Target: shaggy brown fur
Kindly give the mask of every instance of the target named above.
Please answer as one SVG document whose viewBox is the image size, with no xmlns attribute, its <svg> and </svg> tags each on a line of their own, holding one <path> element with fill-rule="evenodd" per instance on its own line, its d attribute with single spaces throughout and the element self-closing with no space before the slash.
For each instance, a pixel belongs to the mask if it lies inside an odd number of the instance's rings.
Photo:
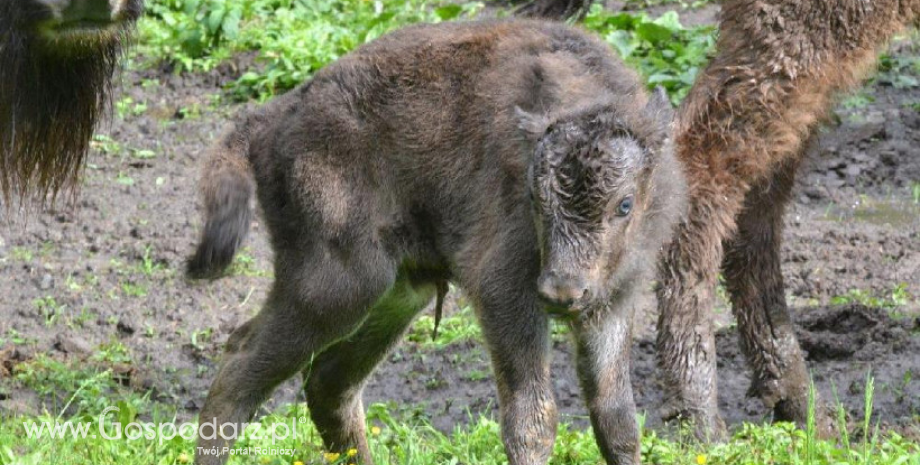
<svg viewBox="0 0 920 465">
<path fill-rule="evenodd" d="M 5 201 L 30 197 L 43 201 L 48 193 L 55 194 L 63 189 L 72 188 L 78 178 L 93 130 L 106 105 L 111 79 L 127 35 L 127 29 L 140 14 L 142 0 L 84 0 L 80 1 L 22 0 L 2 0 L 0 4 L 0 190 Z"/>
<path fill-rule="evenodd" d="M 681 210 L 684 186 L 668 138 L 672 110 L 661 93 L 648 100 L 634 73 L 613 57 L 607 45 L 564 24 L 510 21 L 427 25 L 407 28 L 364 46 L 319 72 L 310 82 L 246 116 L 215 146 L 202 183 L 207 216 L 201 244 L 188 266 L 191 276 L 217 276 L 230 262 L 249 223 L 249 198 L 256 189 L 274 249 L 276 279 L 263 310 L 233 333 L 200 417 L 205 425 L 246 422 L 277 384 L 305 368 L 305 389 L 313 419 L 329 451 L 356 447 L 363 463 L 370 463 L 361 393 L 367 377 L 449 279 L 461 287 L 475 304 L 496 372 L 504 444 L 511 464 L 543 464 L 552 451 L 557 415 L 549 375 L 549 311 L 564 315 L 572 325 L 578 351 L 578 370 L 601 451 L 610 464 L 638 463 L 638 434 L 628 372 L 631 323 L 637 296 L 648 285 L 651 265 Z M 222 463 L 226 455 L 214 455 L 232 442 L 215 436 L 205 427 L 197 462 Z"/>
<path fill-rule="evenodd" d="M 738 322 L 742 348 L 754 370 L 751 394 L 760 397 L 777 419 L 805 424 L 807 409 L 807 372 L 785 304 L 779 254 L 783 211 L 804 146 L 839 92 L 853 87 L 871 70 L 881 47 L 904 26 L 918 21 L 920 0 L 727 0 L 723 5 L 721 27 L 716 56 L 701 75 L 679 111 L 679 125 L 675 139 L 690 184 L 691 206 L 687 221 L 683 223 L 660 268 L 658 347 L 668 392 L 665 417 L 683 416 L 695 420 L 701 437 L 718 437 L 725 431 L 716 404 L 716 355 L 710 317 L 712 295 L 721 265 Z"/>
</svg>

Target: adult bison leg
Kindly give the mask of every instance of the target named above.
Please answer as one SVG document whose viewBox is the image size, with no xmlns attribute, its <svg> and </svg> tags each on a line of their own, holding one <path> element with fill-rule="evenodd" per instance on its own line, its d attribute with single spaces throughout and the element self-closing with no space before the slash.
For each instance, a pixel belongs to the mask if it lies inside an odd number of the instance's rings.
<svg viewBox="0 0 920 465">
<path fill-rule="evenodd" d="M 660 314 L 658 323 L 657 348 L 665 386 L 665 402 L 663 416 L 665 420 L 679 420 L 692 422 L 699 438 L 703 440 L 720 440 L 725 432 L 725 424 L 718 412 L 716 376 L 716 353 L 711 317 L 714 291 L 723 250 L 721 241 L 726 232 L 722 222 L 714 221 L 714 216 L 723 216 L 731 222 L 743 196 L 735 195 L 727 205 L 715 206 L 708 201 L 730 199 L 726 196 L 692 196 L 688 218 L 678 226 L 677 235 L 660 263 L 658 297 Z"/>
<path fill-rule="evenodd" d="M 738 323 L 740 345 L 754 371 L 749 394 L 759 396 L 766 407 L 774 409 L 774 421 L 792 421 L 803 427 L 807 421 L 809 384 L 806 365 L 795 335 L 785 298 L 780 255 L 784 212 L 794 181 L 795 171 L 799 164 L 798 157 L 780 166 L 773 176 L 755 185 L 746 197 L 743 209 L 738 218 L 736 235 L 725 243 L 723 270 L 734 313 Z M 827 433 L 832 426 L 829 417 L 823 414 L 818 417 L 820 429 Z"/>
</svg>

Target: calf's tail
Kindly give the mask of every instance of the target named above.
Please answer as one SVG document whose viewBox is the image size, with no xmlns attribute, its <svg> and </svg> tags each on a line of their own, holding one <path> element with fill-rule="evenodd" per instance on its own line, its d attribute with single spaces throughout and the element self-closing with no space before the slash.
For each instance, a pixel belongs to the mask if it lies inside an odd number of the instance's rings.
<svg viewBox="0 0 920 465">
<path fill-rule="evenodd" d="M 231 263 L 237 250 L 247 236 L 253 213 L 251 203 L 255 190 L 255 180 L 249 160 L 249 150 L 253 119 L 245 117 L 210 148 L 207 160 L 202 172 L 199 188 L 204 206 L 205 224 L 195 253 L 187 262 L 186 274 L 191 279 L 214 279 L 220 277 Z"/>
</svg>

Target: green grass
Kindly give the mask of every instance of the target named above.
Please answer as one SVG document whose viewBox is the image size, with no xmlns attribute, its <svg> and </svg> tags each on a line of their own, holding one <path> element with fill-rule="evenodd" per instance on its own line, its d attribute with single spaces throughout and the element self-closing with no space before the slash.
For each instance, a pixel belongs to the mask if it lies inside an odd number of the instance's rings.
<svg viewBox="0 0 920 465">
<path fill-rule="evenodd" d="M 433 338 L 434 330 L 434 315 L 425 314 L 418 317 L 409 332 L 406 338 L 409 342 L 418 344 L 425 348 L 441 349 L 449 345 L 461 343 L 468 341 L 482 341 L 482 336 L 480 328 L 476 321 L 474 311 L 470 305 L 460 301 L 461 307 L 459 311 L 443 317 L 438 328 L 437 338 Z M 458 292 L 452 288 L 451 292 Z"/>
<path fill-rule="evenodd" d="M 177 418 L 177 408 L 152 400 L 151 393 L 132 390 L 123 368 L 134 363 L 130 349 L 116 340 L 98 346 L 87 360 L 60 360 L 41 354 L 14 367 L 12 378 L 0 379 L 0 393 L 26 387 L 43 399 L 46 411 L 33 415 L 0 416 L 0 465 L 55 464 L 80 465 L 133 465 L 190 463 L 195 451 L 194 437 L 195 419 Z M 791 424 L 740 425 L 726 442 L 706 445 L 696 442 L 688 431 L 673 431 L 666 436 L 642 427 L 641 456 L 644 464 L 715 464 L 748 465 L 771 464 L 815 465 L 920 465 L 920 445 L 893 432 L 881 431 L 873 421 L 874 380 L 867 374 L 863 415 L 852 436 L 848 433 L 844 410 L 838 409 L 841 435 L 830 440 L 817 439 L 813 407 L 805 429 L 797 429 Z M 445 433 L 433 429 L 426 411 L 391 403 L 370 405 L 367 412 L 369 442 L 377 465 L 506 464 L 498 423 L 491 417 L 470 415 L 467 423 Z M 259 419 L 259 435 L 252 426 L 236 447 L 289 451 L 281 455 L 249 455 L 232 458 L 230 464 L 286 465 L 291 464 L 352 463 L 346 455 L 327 456 L 304 403 L 286 404 Z M 591 432 L 564 422 L 560 424 L 550 465 L 592 465 L 603 463 Z M 47 428 L 39 438 L 35 428 L 66 427 L 66 422 L 85 428 L 86 436 L 66 434 L 51 439 Z M 211 337 L 207 329 L 191 335 L 193 345 Z M 172 427 L 179 427 L 185 437 L 174 434 Z M 643 415 L 636 419 L 643 426 Z"/>
<path fill-rule="evenodd" d="M 29 389 L 38 395 L 46 407 L 52 411 L 46 413 L 57 418 L 79 420 L 98 415 L 110 406 L 122 404 L 132 405 L 135 410 L 140 409 L 144 410 L 163 407 L 154 404 L 148 400 L 146 393 L 139 394 L 121 385 L 124 380 L 123 368 L 132 362 L 127 348 L 117 342 L 99 346 L 91 357 L 84 361 L 59 360 L 41 353 L 30 361 L 18 364 L 14 367 L 12 380 L 5 380 L 3 385 L 9 383 Z M 0 444 L 11 444 L 0 439 Z"/>
<path fill-rule="evenodd" d="M 0 416 L 0 465 L 53 464 L 82 465 L 189 464 L 195 452 L 194 438 L 195 419 L 177 418 L 177 407 L 153 400 L 150 393 L 133 389 L 124 368 L 135 362 L 130 349 L 116 339 L 98 346 L 86 360 L 58 359 L 42 354 L 13 368 L 13 377 L 0 378 L 0 392 L 10 392 L 17 388 L 33 390 L 44 402 L 46 411 L 32 415 Z M 653 430 L 642 428 L 641 457 L 645 464 L 692 464 L 920 465 L 920 445 L 894 433 L 881 431 L 872 419 L 874 380 L 867 376 L 863 416 L 852 438 L 847 432 L 843 409 L 839 409 L 840 436 L 831 440 L 817 439 L 813 407 L 805 429 L 797 429 L 791 424 L 758 425 L 746 424 L 736 428 L 731 438 L 724 443 L 707 445 L 693 441 L 689 432 L 679 431 L 664 436 Z M 468 422 L 445 434 L 432 428 L 425 410 L 391 403 L 370 405 L 367 413 L 369 442 L 377 465 L 486 464 L 506 464 L 499 426 L 492 417 L 470 416 Z M 284 455 L 251 455 L 232 458 L 231 464 L 287 465 L 323 463 L 324 451 L 305 404 L 285 404 L 259 420 L 261 437 L 255 437 L 253 427 L 237 447 L 288 450 Z M 594 465 L 602 462 L 591 431 L 561 423 L 550 465 Z M 67 421 L 84 423 L 86 435 L 50 438 L 47 428 L 42 437 L 36 436 L 36 427 L 66 426 Z M 211 338 L 207 329 L 191 334 L 193 346 Z M 172 429 L 187 421 L 192 422 L 183 429 L 185 438 L 174 434 Z M 327 463 L 344 464 L 353 463 L 344 454 Z M 470 317 L 464 309 L 453 316 L 459 321 Z M 17 334 L 7 334 L 16 342 Z M 636 421 L 645 424 L 642 415 Z"/>
<path fill-rule="evenodd" d="M 165 60 L 174 63 L 177 71 L 204 71 L 212 69 L 237 53 L 252 52 L 257 54 L 255 68 L 245 72 L 230 88 L 232 95 L 242 99 L 254 97 L 265 99 L 303 83 L 319 69 L 355 48 L 387 32 L 409 24 L 473 18 L 483 5 L 477 2 L 457 4 L 445 1 L 413 0 L 153 0 L 148 2 L 147 14 L 140 23 L 139 55 L 152 62 Z M 685 96 L 698 71 L 706 62 L 715 42 L 715 27 L 683 28 L 676 12 L 668 12 L 654 20 L 644 13 L 612 13 L 595 4 L 584 20 L 584 27 L 604 37 L 627 63 L 638 69 L 650 87 L 663 86 L 676 104 Z M 128 100 L 119 103 L 119 115 L 143 114 L 144 105 Z"/>
<path fill-rule="evenodd" d="M 842 106 L 847 109 L 861 109 L 867 107 L 869 104 L 874 103 L 875 99 L 872 95 L 868 94 L 865 89 L 862 89 L 844 98 L 841 103 Z"/>
<path fill-rule="evenodd" d="M 138 438 L 138 428 L 124 425 L 149 423 L 157 428 L 164 424 L 181 424 L 168 409 L 158 409 L 150 400 L 136 398 L 91 406 L 94 413 L 108 407 L 116 407 L 100 421 L 99 414 L 65 417 L 49 412 L 41 415 L 4 418 L 0 430 L 0 465 L 59 463 L 81 465 L 118 464 L 122 465 L 173 464 L 189 463 L 196 449 L 189 435 L 172 437 L 170 428 L 160 429 L 165 433 L 152 439 Z M 894 433 L 881 434 L 867 423 L 866 434 L 852 442 L 840 440 L 826 441 L 815 438 L 813 429 L 799 430 L 788 424 L 764 425 L 743 425 L 725 444 L 705 445 L 688 440 L 670 440 L 648 430 L 643 431 L 641 450 L 643 464 L 713 464 L 908 465 L 920 464 L 920 446 Z M 494 465 L 507 463 L 500 440 L 500 427 L 492 418 L 477 416 L 446 434 L 433 429 L 425 419 L 403 417 L 392 412 L 398 410 L 394 405 L 374 404 L 368 408 L 368 433 L 372 454 L 378 464 L 424 465 L 439 464 L 469 464 Z M 230 464 L 267 464 L 322 463 L 324 456 L 336 464 L 352 463 L 345 453 L 337 457 L 325 454 L 317 433 L 308 419 L 308 410 L 303 404 L 289 404 L 260 419 L 259 438 L 245 437 L 236 446 L 293 451 L 289 454 L 276 456 L 264 455 L 239 456 L 231 459 Z M 590 430 L 581 430 L 564 423 L 560 425 L 550 465 L 594 465 L 602 462 Z M 35 428 L 42 424 L 60 424 L 67 419 L 88 422 L 86 437 L 47 438 L 40 439 L 35 436 Z M 95 376 L 81 386 L 90 394 L 99 390 L 100 376 Z M 257 431 L 251 427 L 247 432 L 251 437 Z"/>
<path fill-rule="evenodd" d="M 130 97 L 125 97 L 115 102 L 115 107 L 116 113 L 119 119 L 124 119 L 130 116 L 139 116 L 145 113 L 148 109 L 147 102 L 136 102 Z"/>
<path fill-rule="evenodd" d="M 33 304 L 44 318 L 45 326 L 53 326 L 57 323 L 59 318 L 66 311 L 66 305 L 58 304 L 53 296 L 46 296 L 43 298 L 38 298 L 33 300 Z"/>
<path fill-rule="evenodd" d="M 613 13 L 605 9 L 599 4 L 594 4 L 584 20 L 584 26 L 604 38 L 616 50 L 626 63 L 636 68 L 644 78 L 649 88 L 661 86 L 667 90 L 673 103 L 679 103 L 687 94 L 699 71 L 708 61 L 716 41 L 716 28 L 706 26 L 686 28 L 681 25 L 678 12 L 670 11 L 655 19 L 650 18 L 646 13 Z"/>
<path fill-rule="evenodd" d="M 881 294 L 859 289 L 853 289 L 842 295 L 833 297 L 830 302 L 833 305 L 843 305 L 852 303 L 856 303 L 871 307 L 883 308 L 890 310 L 896 309 L 910 303 L 914 297 L 908 292 L 906 283 L 900 283 L 886 293 Z"/>
<path fill-rule="evenodd" d="M 272 277 L 274 272 L 258 268 L 258 264 L 256 258 L 252 255 L 251 251 L 248 247 L 244 247 L 241 251 L 236 254 L 231 264 L 228 268 L 227 273 L 230 276 L 263 277 Z"/>
<path fill-rule="evenodd" d="M 430 349 L 439 350 L 451 345 L 460 344 L 470 341 L 479 343 L 483 342 L 482 332 L 476 318 L 475 312 L 470 304 L 462 298 L 458 301 L 459 310 L 449 315 L 443 316 L 438 329 L 438 336 L 434 339 L 434 313 L 421 315 L 415 320 L 405 339 L 410 343 L 417 344 L 424 349 Z M 571 330 L 567 324 L 558 320 L 551 320 L 551 333 L 554 340 L 567 340 Z M 452 287 L 450 293 L 460 292 Z"/>
<path fill-rule="evenodd" d="M 178 70 L 209 70 L 235 53 L 258 51 L 258 70 L 248 71 L 232 86 L 232 93 L 241 98 L 257 97 L 266 98 L 302 83 L 316 71 L 354 48 L 396 28 L 417 22 L 435 22 L 469 16 L 482 6 L 476 3 L 459 4 L 421 0 L 172 0 L 155 0 L 147 2 L 147 16 L 139 23 L 140 37 L 138 49 L 141 56 L 157 60 L 168 59 L 176 64 Z"/>
<path fill-rule="evenodd" d="M 35 255 L 28 249 L 21 247 L 13 247 L 11 255 L 14 260 L 15 260 L 27 263 L 32 261 Z M 920 184 L 917 185 L 920 186 Z"/>
<path fill-rule="evenodd" d="M 899 89 L 907 89 L 920 87 L 920 56 L 896 56 L 885 53 L 880 56 L 879 63 L 879 74 L 874 79 Z M 917 36 L 911 38 L 914 47 L 917 48 L 918 40 Z"/>
</svg>

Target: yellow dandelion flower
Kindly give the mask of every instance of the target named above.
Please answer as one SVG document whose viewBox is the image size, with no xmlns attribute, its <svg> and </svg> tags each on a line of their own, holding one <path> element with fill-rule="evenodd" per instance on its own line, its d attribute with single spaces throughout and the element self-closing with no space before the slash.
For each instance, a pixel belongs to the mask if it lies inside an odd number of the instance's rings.
<svg viewBox="0 0 920 465">
<path fill-rule="evenodd" d="M 376 436 L 381 434 L 381 428 L 377 426 L 373 426 L 371 429 L 371 433 Z"/>
<path fill-rule="evenodd" d="M 296 461 L 291 465 L 304 465 L 304 462 L 300 461 Z"/>
<path fill-rule="evenodd" d="M 324 453 L 324 457 L 327 462 L 335 462 L 340 457 L 340 453 L 328 452 Z"/>
<path fill-rule="evenodd" d="M 347 451 L 347 456 L 349 457 L 353 457 L 357 455 L 357 450 L 354 448 L 352 448 Z"/>
<path fill-rule="evenodd" d="M 190 460 L 188 455 L 187 454 L 183 452 L 182 454 L 181 452 L 177 458 L 177 462 L 181 464 L 184 464 L 189 463 Z"/>
<path fill-rule="evenodd" d="M 704 465 L 707 463 L 707 459 L 705 455 L 699 454 L 701 455 L 697 455 L 696 460 L 697 465 Z"/>
</svg>

